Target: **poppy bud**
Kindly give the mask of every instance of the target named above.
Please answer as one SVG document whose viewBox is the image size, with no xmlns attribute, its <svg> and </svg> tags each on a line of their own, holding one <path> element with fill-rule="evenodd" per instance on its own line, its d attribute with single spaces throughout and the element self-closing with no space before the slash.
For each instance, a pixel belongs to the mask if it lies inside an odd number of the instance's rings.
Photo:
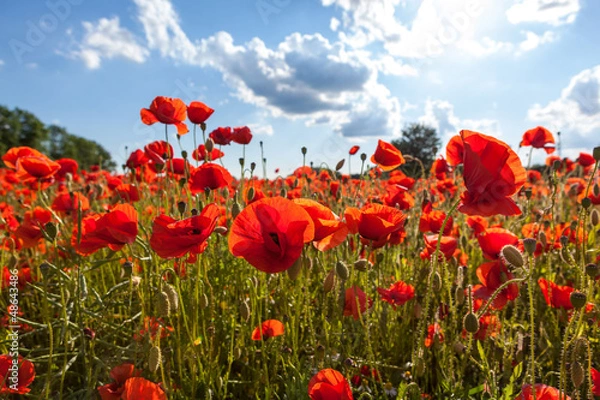
<svg viewBox="0 0 600 400">
<path fill-rule="evenodd" d="M 581 204 L 584 209 L 588 209 L 591 205 L 591 199 L 588 197 L 584 197 L 581 202 Z"/>
<path fill-rule="evenodd" d="M 230 192 L 228 187 L 224 187 L 222 190 L 222 195 L 225 199 L 229 199 L 230 195 Z"/>
<path fill-rule="evenodd" d="M 241 207 L 239 203 L 235 202 L 234 203 L 232 206 L 232 216 L 234 219 L 239 215 L 241 211 Z"/>
<path fill-rule="evenodd" d="M 307 149 L 306 147 L 302 147 L 301 150 L 302 155 L 306 155 L 307 153 Z"/>
<path fill-rule="evenodd" d="M 336 165 L 335 169 L 337 170 L 335 171 L 339 171 L 344 166 L 345 160 L 346 159 L 341 159 Z"/>
<path fill-rule="evenodd" d="M 342 261 L 338 261 L 335 268 L 337 273 L 338 277 L 344 281 L 346 281 L 349 277 L 349 271 L 347 265 L 343 262 Z"/>
<path fill-rule="evenodd" d="M 584 307 L 587 301 L 587 297 L 584 293 L 577 291 L 573 291 L 570 295 L 570 301 L 572 306 L 577 309 Z"/>
<path fill-rule="evenodd" d="M 441 278 L 440 274 L 436 272 L 432 277 L 432 289 L 436 292 L 438 292 L 441 288 Z"/>
<path fill-rule="evenodd" d="M 591 263 L 586 265 L 585 270 L 586 273 L 590 278 L 595 279 L 598 275 L 600 271 L 600 268 L 595 264 Z"/>
<path fill-rule="evenodd" d="M 167 293 L 161 291 L 156 293 L 154 301 L 155 301 L 155 305 L 157 312 L 159 316 L 165 316 L 165 317 L 169 316 L 170 311 L 171 307 Z"/>
<path fill-rule="evenodd" d="M 569 240 L 567 236 L 563 235 L 559 238 L 560 245 L 561 244 L 564 248 L 567 245 Z"/>
<path fill-rule="evenodd" d="M 244 168 L 245 162 L 244 158 L 239 158 L 239 163 L 242 168 Z"/>
<path fill-rule="evenodd" d="M 359 259 L 353 264 L 354 268 L 360 271 L 365 271 L 369 270 L 372 266 L 370 262 L 368 260 L 364 259 Z"/>
<path fill-rule="evenodd" d="M 527 238 L 523 239 L 523 246 L 527 253 L 531 255 L 534 254 L 536 248 L 537 242 L 535 239 L 531 238 Z"/>
<path fill-rule="evenodd" d="M 179 201 L 177 204 L 177 207 L 180 214 L 181 215 L 185 214 L 187 207 L 187 203 L 183 201 Z"/>
<path fill-rule="evenodd" d="M 56 226 L 53 222 L 49 222 L 44 225 L 44 231 L 49 241 L 54 241 L 58 232 Z"/>
<path fill-rule="evenodd" d="M 169 301 L 170 311 L 173 312 L 177 312 L 177 311 L 179 307 L 179 296 L 176 289 L 171 285 L 167 284 L 163 284 L 163 293 L 166 293 L 167 296 Z"/>
<path fill-rule="evenodd" d="M 479 321 L 477 317 L 473 312 L 468 312 L 470 313 L 466 314 L 463 320 L 463 326 L 466 331 L 473 334 L 477 332 L 479 329 Z"/>
<path fill-rule="evenodd" d="M 600 161 L 600 146 L 593 148 L 593 156 L 596 161 Z"/>
<path fill-rule="evenodd" d="M 182 150 L 181 153 L 182 158 L 185 160 L 186 160 L 188 156 L 188 152 L 186 150 Z"/>
<path fill-rule="evenodd" d="M 123 263 L 121 267 L 121 277 L 131 277 L 131 276 L 133 272 L 133 264 L 129 261 L 127 261 Z"/>
<path fill-rule="evenodd" d="M 464 303 L 465 297 L 464 288 L 463 290 L 460 286 L 456 288 L 455 293 L 455 297 L 457 305 L 461 305 Z"/>
<path fill-rule="evenodd" d="M 332 290 L 335 283 L 335 269 L 332 269 L 328 274 L 325 279 L 323 283 L 323 287 L 324 293 L 328 293 Z"/>
<path fill-rule="evenodd" d="M 454 350 L 456 354 L 460 355 L 461 354 L 465 351 L 466 347 L 465 345 L 460 342 L 455 342 L 453 345 L 453 350 Z"/>
<path fill-rule="evenodd" d="M 214 143 L 213 139 L 209 137 L 205 142 L 205 149 L 207 153 L 211 153 L 213 151 L 214 147 Z"/>
<path fill-rule="evenodd" d="M 287 192 L 285 188 L 282 188 L 280 191 L 280 196 L 286 198 L 287 198 Z"/>
<path fill-rule="evenodd" d="M 596 182 L 593 187 L 593 192 L 596 197 L 600 196 L 600 187 Z"/>
<path fill-rule="evenodd" d="M 228 231 L 228 228 L 224 226 L 217 226 L 216 228 L 215 226 L 214 232 L 220 235 L 226 235 Z"/>
<path fill-rule="evenodd" d="M 590 218 L 591 222 L 594 227 L 599 225 L 600 223 L 600 213 L 597 209 L 593 209 L 591 213 Z"/>
<path fill-rule="evenodd" d="M 367 157 L 366 153 L 361 153 L 360 157 L 361 161 L 365 162 L 364 161 L 368 158 Z"/>
<path fill-rule="evenodd" d="M 243 320 L 247 322 L 249 319 L 251 315 L 251 312 L 250 307 L 247 301 L 242 301 L 244 302 L 240 303 L 239 312 L 240 312 L 240 316 L 242 319 Z"/>
<path fill-rule="evenodd" d="M 148 362 L 149 370 L 154 373 L 158 370 L 160 366 L 162 361 L 162 357 L 160 348 L 156 346 L 152 346 L 149 352 L 148 358 Z"/>
<path fill-rule="evenodd" d="M 199 306 L 201 309 L 205 309 L 209 305 L 209 301 L 208 297 L 205 293 L 200 297 Z"/>
<path fill-rule="evenodd" d="M 256 167 L 256 163 L 255 162 L 251 162 L 250 167 L 250 168 L 252 172 L 254 171 Z"/>
<path fill-rule="evenodd" d="M 532 192 L 531 188 L 526 188 L 524 192 L 527 199 L 530 200 L 532 196 Z"/>
<path fill-rule="evenodd" d="M 194 208 L 191 211 L 191 215 L 194 216 L 200 215 L 199 214 L 199 213 L 198 209 Z"/>
<path fill-rule="evenodd" d="M 547 248 L 546 247 L 548 243 L 547 240 L 547 236 L 545 232 L 544 231 L 540 231 L 538 237 L 539 240 L 543 248 Z"/>
<path fill-rule="evenodd" d="M 287 273 L 289 278 L 293 281 L 295 281 L 298 277 L 302 269 L 302 257 L 299 257 L 289 269 L 287 269 Z"/>
<path fill-rule="evenodd" d="M 501 251 L 501 255 L 506 264 L 519 268 L 524 265 L 524 261 L 523 257 L 521 253 L 515 246 L 511 245 L 505 245 Z"/>
<path fill-rule="evenodd" d="M 552 168 L 557 171 L 561 168 L 562 162 L 559 160 L 554 160 L 554 162 L 552 164 Z"/>
<path fill-rule="evenodd" d="M 180 178 L 178 182 L 180 188 L 183 188 L 187 182 L 187 179 L 185 178 Z"/>
<path fill-rule="evenodd" d="M 584 382 L 585 374 L 584 370 L 581 364 L 580 364 L 577 360 L 572 363 L 571 364 L 571 379 L 573 384 L 575 388 L 579 388 L 583 383 Z"/>
<path fill-rule="evenodd" d="M 251 202 L 254 199 L 255 193 L 254 187 L 250 187 L 247 193 L 247 203 Z"/>
</svg>

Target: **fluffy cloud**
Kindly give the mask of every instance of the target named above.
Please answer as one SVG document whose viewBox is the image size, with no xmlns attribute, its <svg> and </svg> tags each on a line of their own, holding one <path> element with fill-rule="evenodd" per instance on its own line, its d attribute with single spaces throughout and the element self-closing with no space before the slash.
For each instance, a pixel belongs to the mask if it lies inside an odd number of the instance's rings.
<svg viewBox="0 0 600 400">
<path fill-rule="evenodd" d="M 536 122 L 546 124 L 548 128 L 554 131 L 563 131 L 566 147 L 583 145 L 582 140 L 590 146 L 598 146 L 597 134 L 600 129 L 600 64 L 590 69 L 587 69 L 572 77 L 567 87 L 562 90 L 560 97 L 544 106 L 535 103 L 528 111 L 528 118 Z"/>
<path fill-rule="evenodd" d="M 447 143 L 450 138 L 464 129 L 476 131 L 499 138 L 502 136 L 501 128 L 497 120 L 487 119 L 481 119 L 477 120 L 471 119 L 462 119 L 455 115 L 454 106 L 447 101 L 439 100 L 427 100 L 425 106 L 424 115 L 419 118 L 419 122 L 430 126 L 436 129 L 441 136 L 443 142 Z"/>
<path fill-rule="evenodd" d="M 118 16 L 109 19 L 105 18 L 100 19 L 97 23 L 83 22 L 85 33 L 80 45 L 78 49 L 69 54 L 70 57 L 81 59 L 88 68 L 93 69 L 99 68 L 103 59 L 122 58 L 139 63 L 143 63 L 147 59 L 149 52 L 138 41 L 133 34 L 126 29 L 121 27 Z"/>
<path fill-rule="evenodd" d="M 581 8 L 579 0 L 519 0 L 505 12 L 509 22 L 513 24 L 528 22 L 536 22 L 549 24 L 555 26 L 572 23 L 575 21 L 577 15 Z"/>
<path fill-rule="evenodd" d="M 526 35 L 526 39 L 522 41 L 519 45 L 519 49 L 517 54 L 521 54 L 535 49 L 541 45 L 555 41 L 557 37 L 555 33 L 551 31 L 547 31 L 540 35 L 530 31 L 527 31 L 523 33 Z"/>
</svg>

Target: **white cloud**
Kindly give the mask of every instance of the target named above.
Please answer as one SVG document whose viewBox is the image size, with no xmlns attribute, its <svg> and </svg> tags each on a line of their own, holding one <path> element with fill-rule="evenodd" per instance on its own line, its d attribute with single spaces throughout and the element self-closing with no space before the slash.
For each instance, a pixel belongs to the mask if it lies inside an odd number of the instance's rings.
<svg viewBox="0 0 600 400">
<path fill-rule="evenodd" d="M 274 130 L 271 124 L 257 123 L 255 124 L 249 124 L 247 125 L 250 129 L 253 134 L 260 135 L 266 135 L 271 136 L 274 134 Z"/>
<path fill-rule="evenodd" d="M 334 16 L 330 21 L 330 29 L 333 31 L 337 31 L 337 30 L 339 27 L 341 22 L 336 18 Z"/>
<path fill-rule="evenodd" d="M 521 42 L 517 51 L 517 55 L 533 50 L 540 46 L 544 44 L 553 42 L 557 39 L 557 35 L 551 31 L 547 31 L 540 35 L 530 31 L 525 31 L 526 39 Z"/>
<path fill-rule="evenodd" d="M 109 59 L 118 58 L 122 58 L 139 63 L 143 63 L 147 58 L 149 53 L 138 41 L 133 34 L 126 29 L 121 27 L 118 16 L 108 19 L 103 17 L 95 24 L 91 22 L 82 22 L 85 34 L 78 49 L 70 53 L 68 56 L 81 59 L 89 69 L 95 69 L 99 68 L 103 58 Z"/>
<path fill-rule="evenodd" d="M 432 100 L 428 99 L 425 104 L 424 115 L 419 118 L 419 122 L 430 126 L 436 129 L 440 135 L 444 143 L 447 143 L 450 138 L 464 129 L 471 130 L 499 138 L 503 135 L 498 121 L 491 119 L 462 119 L 455 115 L 454 107 L 450 102 L 442 100 Z"/>
<path fill-rule="evenodd" d="M 4 60 L 0 59 L 0 66 L 3 66 L 5 64 Z"/>
<path fill-rule="evenodd" d="M 555 26 L 572 23 L 574 22 L 581 7 L 579 0 L 517 0 L 515 4 L 506 11 L 506 15 L 509 22 L 513 24 L 528 22 L 546 23 Z"/>
<path fill-rule="evenodd" d="M 572 77 L 567 87 L 562 90 L 560 97 L 544 106 L 535 103 L 528 111 L 528 118 L 532 121 L 545 124 L 551 131 L 562 131 L 566 133 L 563 137 L 565 141 L 565 147 L 581 147 L 584 142 L 592 146 L 597 146 L 600 127 L 600 64 L 592 68 L 587 69 Z"/>
<path fill-rule="evenodd" d="M 467 40 L 463 40 L 457 44 L 459 48 L 467 53 L 479 58 L 480 57 L 488 56 L 500 52 L 511 52 L 515 46 L 511 43 L 507 42 L 496 41 L 488 37 L 484 37 L 484 38 L 480 40 L 472 39 Z"/>
</svg>

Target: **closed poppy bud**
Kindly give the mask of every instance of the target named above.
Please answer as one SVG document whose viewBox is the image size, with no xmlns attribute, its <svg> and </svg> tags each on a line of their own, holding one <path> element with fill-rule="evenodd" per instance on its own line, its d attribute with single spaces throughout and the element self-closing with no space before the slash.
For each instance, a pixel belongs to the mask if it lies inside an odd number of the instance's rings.
<svg viewBox="0 0 600 400">
<path fill-rule="evenodd" d="M 250 307 L 247 301 L 242 301 L 244 302 L 240 303 L 239 312 L 240 312 L 240 316 L 242 319 L 243 320 L 247 322 L 249 319 L 251 314 Z"/>
<path fill-rule="evenodd" d="M 591 205 L 591 199 L 588 197 L 584 197 L 581 202 L 581 204 L 584 209 L 588 209 Z"/>
<path fill-rule="evenodd" d="M 548 243 L 547 240 L 547 236 L 545 232 L 544 231 L 540 231 L 538 237 L 539 240 L 542 246 L 543 247 L 545 248 L 546 247 Z"/>
<path fill-rule="evenodd" d="M 598 226 L 600 223 L 600 213 L 597 209 L 593 209 L 590 216 L 590 219 L 593 226 Z"/>
<path fill-rule="evenodd" d="M 209 153 L 213 151 L 214 147 L 214 143 L 213 139 L 209 137 L 206 141 L 205 144 L 205 149 L 207 153 Z"/>
<path fill-rule="evenodd" d="M 457 305 L 461 305 L 463 304 L 465 300 L 465 296 L 464 289 L 460 287 L 457 287 L 455 291 L 455 297 Z"/>
<path fill-rule="evenodd" d="M 367 158 L 367 154 L 365 153 L 361 153 L 360 157 L 361 161 L 364 161 L 362 162 L 366 161 Z"/>
<path fill-rule="evenodd" d="M 252 201 L 254 199 L 255 193 L 254 187 L 250 187 L 247 193 L 247 201 L 248 203 Z"/>
<path fill-rule="evenodd" d="M 157 312 L 159 316 L 169 316 L 171 306 L 170 305 L 169 298 L 167 294 L 167 293 L 161 291 L 156 293 L 154 301 L 155 301 L 155 305 Z"/>
<path fill-rule="evenodd" d="M 337 273 L 338 277 L 344 281 L 348 279 L 349 277 L 349 272 L 348 268 L 344 262 L 340 261 L 338 261 L 335 268 Z"/>
<path fill-rule="evenodd" d="M 528 200 L 530 200 L 532 196 L 532 189 L 530 188 L 528 188 L 524 190 L 525 194 L 525 195 Z"/>
<path fill-rule="evenodd" d="M 524 265 L 524 261 L 523 257 L 521 253 L 515 246 L 511 245 L 506 245 L 501 249 L 501 254 L 505 261 L 505 264 L 508 264 L 518 268 L 522 267 Z"/>
<path fill-rule="evenodd" d="M 596 161 L 600 161 L 600 146 L 593 148 L 593 156 Z"/>
<path fill-rule="evenodd" d="M 209 305 L 209 301 L 208 296 L 204 293 L 200 298 L 199 305 L 201 309 L 205 309 Z"/>
<path fill-rule="evenodd" d="M 559 240 L 560 244 L 564 247 L 568 244 L 569 238 L 567 236 L 563 235 L 559 238 Z"/>
<path fill-rule="evenodd" d="M 470 313 L 466 314 L 463 320 L 463 326 L 466 331 L 473 334 L 477 332 L 479 329 L 479 321 L 477 317 L 473 312 L 468 312 Z"/>
<path fill-rule="evenodd" d="M 370 262 L 368 260 L 364 259 L 359 259 L 353 264 L 355 269 L 356 269 L 359 271 L 365 271 L 369 270 L 372 266 Z"/>
<path fill-rule="evenodd" d="M 287 190 L 284 188 L 283 187 L 280 191 L 280 196 L 286 198 L 287 198 Z"/>
<path fill-rule="evenodd" d="M 160 348 L 156 346 L 152 346 L 149 352 L 148 358 L 148 362 L 149 370 L 152 372 L 156 372 L 159 368 L 162 362 L 162 356 Z"/>
<path fill-rule="evenodd" d="M 302 267 L 302 257 L 301 257 L 296 260 L 296 261 L 287 271 L 287 273 L 289 277 L 292 281 L 295 281 L 298 277 L 301 271 Z"/>
<path fill-rule="evenodd" d="M 600 268 L 595 264 L 591 263 L 586 265 L 585 270 L 586 273 L 590 278 L 595 279 L 598 275 L 600 271 Z"/>
<path fill-rule="evenodd" d="M 307 149 L 306 147 L 302 147 L 301 150 L 302 155 L 306 155 L 307 153 Z"/>
<path fill-rule="evenodd" d="M 333 288 L 335 281 L 335 269 L 332 269 L 328 274 L 325 279 L 323 285 L 324 294 L 330 292 Z"/>
<path fill-rule="evenodd" d="M 336 165 L 336 171 L 339 171 L 344 166 L 345 160 L 346 159 L 341 159 Z"/>
<path fill-rule="evenodd" d="M 178 310 L 179 306 L 179 296 L 176 289 L 171 285 L 167 284 L 163 284 L 163 292 L 167 295 L 169 302 L 170 310 L 171 312 L 175 312 Z"/>
<path fill-rule="evenodd" d="M 584 382 L 585 374 L 584 370 L 581 364 L 577 360 L 572 363 L 571 364 L 571 379 L 573 384 L 575 388 L 579 388 L 583 383 Z"/>
<path fill-rule="evenodd" d="M 183 215 L 186 211 L 187 207 L 187 203 L 183 201 L 181 201 L 177 203 L 177 207 L 180 214 Z"/>
<path fill-rule="evenodd" d="M 52 222 L 49 222 L 44 225 L 44 232 L 46 233 L 48 240 L 53 241 L 56 237 L 57 233 L 57 229 L 56 225 Z"/>
<path fill-rule="evenodd" d="M 234 203 L 232 206 L 232 216 L 234 219 L 239 215 L 241 211 L 241 207 L 239 203 L 235 202 Z"/>
<path fill-rule="evenodd" d="M 440 290 L 441 288 L 441 278 L 440 274 L 436 272 L 432 277 L 432 289 L 436 292 Z"/>
<path fill-rule="evenodd" d="M 573 291 L 570 295 L 570 301 L 572 306 L 577 309 L 584 307 L 587 301 L 587 297 L 584 293 L 577 291 Z"/>
<path fill-rule="evenodd" d="M 460 342 L 455 342 L 453 345 L 453 349 L 455 352 L 455 353 L 460 355 L 461 354 L 465 351 L 466 347 L 465 345 Z"/>
<path fill-rule="evenodd" d="M 523 239 L 523 244 L 524 248 L 530 255 L 534 254 L 536 248 L 537 242 L 535 239 L 531 238 L 525 238 L 527 239 Z"/>
</svg>

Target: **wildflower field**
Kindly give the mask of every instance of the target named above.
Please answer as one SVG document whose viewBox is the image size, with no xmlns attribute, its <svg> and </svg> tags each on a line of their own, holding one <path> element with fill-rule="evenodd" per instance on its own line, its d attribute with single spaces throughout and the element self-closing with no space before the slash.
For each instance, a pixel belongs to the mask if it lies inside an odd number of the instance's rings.
<svg viewBox="0 0 600 400">
<path fill-rule="evenodd" d="M 213 110 L 202 103 L 158 96 L 140 115 L 145 124 L 163 123 L 166 138 L 132 151 L 121 175 L 97 168 L 85 171 L 72 159 L 52 160 L 31 147 L 14 147 L 1 157 L 5 166 L 0 170 L 0 213 L 2 285 L 0 331 L 0 395 L 9 398 L 62 399 L 472 399 L 593 399 L 600 394 L 600 317 L 598 303 L 600 208 L 600 146 L 572 160 L 556 156 L 554 134 L 539 126 L 524 133 L 521 144 L 527 151 L 548 153 L 545 167 L 531 170 L 507 144 L 484 133 L 462 130 L 451 140 L 429 171 L 415 158 L 380 140 L 374 154 L 363 154 L 357 145 L 347 150 L 347 158 L 314 168 L 309 165 L 311 147 L 297 149 L 298 167 L 291 175 L 266 179 L 265 153 L 261 161 L 240 158 L 240 170 L 228 172 L 219 161 L 223 157 L 239 157 L 247 146 L 259 146 L 249 128 L 208 127 Z M 181 149 L 174 139 L 193 134 L 197 149 Z M 405 164 L 422 165 L 416 177 L 404 174 Z"/>
</svg>

